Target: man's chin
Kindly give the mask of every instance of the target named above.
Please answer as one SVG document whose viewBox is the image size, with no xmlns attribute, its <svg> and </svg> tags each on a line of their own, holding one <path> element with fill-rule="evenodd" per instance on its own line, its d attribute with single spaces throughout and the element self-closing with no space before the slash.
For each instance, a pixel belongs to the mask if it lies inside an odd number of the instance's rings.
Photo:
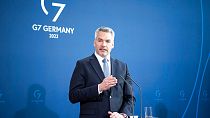
<svg viewBox="0 0 210 118">
<path fill-rule="evenodd" d="M 101 57 L 105 57 L 109 54 L 105 53 L 101 53 L 100 55 Z"/>
</svg>

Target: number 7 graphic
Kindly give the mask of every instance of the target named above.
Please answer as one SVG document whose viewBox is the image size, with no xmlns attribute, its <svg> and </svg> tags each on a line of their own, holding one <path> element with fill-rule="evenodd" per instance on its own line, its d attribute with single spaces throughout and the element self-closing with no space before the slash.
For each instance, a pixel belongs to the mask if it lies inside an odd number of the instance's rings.
<svg viewBox="0 0 210 118">
<path fill-rule="evenodd" d="M 56 3 L 54 3 L 53 1 L 52 6 L 59 7 L 60 7 L 60 8 L 57 13 L 54 17 L 52 21 L 55 22 L 56 22 L 58 18 L 62 12 L 66 4 Z M 41 7 L 45 14 L 48 15 L 48 10 L 47 12 L 46 8 L 44 4 L 44 0 L 41 0 Z"/>
<path fill-rule="evenodd" d="M 66 4 L 56 3 L 52 3 L 52 6 L 60 7 L 60 8 L 55 16 L 52 21 L 55 22 L 56 22 L 58 18 L 63 10 Z"/>
</svg>

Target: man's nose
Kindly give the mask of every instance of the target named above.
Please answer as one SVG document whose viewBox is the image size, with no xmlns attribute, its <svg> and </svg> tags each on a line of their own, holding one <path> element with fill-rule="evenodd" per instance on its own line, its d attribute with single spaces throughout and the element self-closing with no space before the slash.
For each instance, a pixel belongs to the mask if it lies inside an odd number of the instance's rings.
<svg viewBox="0 0 210 118">
<path fill-rule="evenodd" d="M 103 40 L 102 46 L 106 46 L 108 44 L 104 41 Z"/>
</svg>

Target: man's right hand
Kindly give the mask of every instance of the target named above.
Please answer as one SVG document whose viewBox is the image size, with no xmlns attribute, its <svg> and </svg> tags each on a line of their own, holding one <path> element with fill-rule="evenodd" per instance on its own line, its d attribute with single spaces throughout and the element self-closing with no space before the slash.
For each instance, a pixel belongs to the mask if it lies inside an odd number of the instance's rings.
<svg viewBox="0 0 210 118">
<path fill-rule="evenodd" d="M 111 75 L 111 76 L 106 77 L 99 85 L 99 91 L 104 91 L 109 89 L 117 84 L 117 79 Z"/>
</svg>

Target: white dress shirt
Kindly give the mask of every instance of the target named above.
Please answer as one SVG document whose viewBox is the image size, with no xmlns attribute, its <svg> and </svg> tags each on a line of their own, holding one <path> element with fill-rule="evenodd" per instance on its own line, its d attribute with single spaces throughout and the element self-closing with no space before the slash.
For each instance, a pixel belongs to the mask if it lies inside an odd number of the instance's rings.
<svg viewBox="0 0 210 118">
<path fill-rule="evenodd" d="M 96 53 L 94 53 L 99 63 L 102 70 L 104 71 L 103 68 L 103 62 L 102 61 L 104 58 L 99 55 L 95 52 Z M 110 75 L 111 73 L 111 65 L 110 54 L 106 56 L 107 61 L 108 63 L 109 69 Z M 99 94 L 103 92 L 104 91 L 99 91 L 99 84 L 98 87 L 98 92 Z"/>
</svg>

